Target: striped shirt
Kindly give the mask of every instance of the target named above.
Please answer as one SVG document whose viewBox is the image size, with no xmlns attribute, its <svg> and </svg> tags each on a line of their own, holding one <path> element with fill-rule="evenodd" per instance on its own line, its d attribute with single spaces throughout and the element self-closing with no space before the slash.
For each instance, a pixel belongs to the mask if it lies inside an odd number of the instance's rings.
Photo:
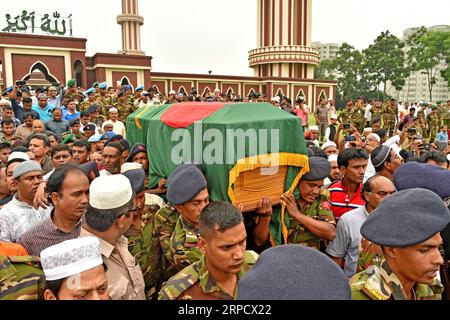
<svg viewBox="0 0 450 320">
<path fill-rule="evenodd" d="M 336 219 L 338 219 L 347 212 L 355 209 L 364 207 L 366 203 L 362 198 L 361 193 L 362 187 L 361 183 L 351 199 L 349 195 L 348 191 L 344 185 L 343 187 L 342 181 L 338 181 L 331 185 L 328 189 L 330 193 L 330 198 L 331 208 Z"/>
<path fill-rule="evenodd" d="M 22 235 L 19 242 L 29 253 L 31 255 L 36 256 L 40 256 L 41 251 L 47 248 L 65 241 L 75 239 L 79 237 L 81 229 L 81 227 L 84 223 L 84 216 L 77 224 L 72 232 L 67 233 L 67 232 L 61 230 L 53 223 L 52 218 L 54 214 L 54 211 L 52 211 L 51 216 L 40 223 Z"/>
</svg>

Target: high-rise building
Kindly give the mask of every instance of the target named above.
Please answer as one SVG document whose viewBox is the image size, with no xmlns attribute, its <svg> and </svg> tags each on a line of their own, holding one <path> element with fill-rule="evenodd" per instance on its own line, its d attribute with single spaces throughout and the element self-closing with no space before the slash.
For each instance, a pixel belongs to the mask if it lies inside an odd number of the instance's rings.
<svg viewBox="0 0 450 320">
<path fill-rule="evenodd" d="M 406 80 L 405 86 L 403 87 L 401 91 L 397 91 L 393 86 L 388 83 L 387 85 L 386 92 L 400 101 L 412 102 L 429 101 L 430 99 L 430 95 L 427 75 L 422 71 L 418 71 L 411 74 Z M 450 99 L 450 89 L 446 80 L 441 77 L 440 71 L 446 69 L 447 65 L 445 61 L 441 61 L 436 72 L 436 83 L 433 87 L 432 94 L 432 98 L 433 102 L 440 101 L 446 101 Z M 428 28 L 428 30 L 450 32 L 450 25 L 438 25 Z M 403 41 L 405 41 L 413 34 L 419 30 L 419 28 L 408 28 L 403 33 Z M 409 48 L 405 48 L 406 52 Z"/>
<path fill-rule="evenodd" d="M 315 48 L 318 50 L 319 54 L 319 59 L 320 61 L 327 60 L 331 60 L 336 58 L 340 45 L 335 43 L 329 43 L 313 42 L 311 46 Z"/>
</svg>

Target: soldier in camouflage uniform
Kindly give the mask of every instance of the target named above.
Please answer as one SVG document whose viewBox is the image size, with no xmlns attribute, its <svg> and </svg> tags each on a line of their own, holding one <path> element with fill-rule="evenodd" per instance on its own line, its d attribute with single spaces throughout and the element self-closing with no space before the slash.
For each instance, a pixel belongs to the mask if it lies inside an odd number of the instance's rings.
<svg viewBox="0 0 450 320">
<path fill-rule="evenodd" d="M 99 111 L 102 116 L 107 117 L 108 115 L 109 108 L 112 107 L 112 106 L 115 101 L 114 102 L 114 97 L 108 94 L 107 91 L 107 85 L 104 81 L 104 83 L 99 84 L 99 93 L 95 95 L 95 101 L 96 103 L 99 107 Z"/>
<path fill-rule="evenodd" d="M 69 80 L 67 84 L 67 88 L 64 93 L 63 98 L 65 99 L 69 99 L 69 100 L 73 99 L 77 105 L 77 109 L 79 109 L 80 104 L 84 101 L 84 95 L 80 92 L 78 90 L 76 80 L 72 79 L 73 80 Z"/>
<path fill-rule="evenodd" d="M 366 270 L 357 274 L 351 278 L 352 299 L 357 300 L 440 300 L 443 287 L 436 277 L 443 259 L 439 250 L 442 240 L 439 234 L 450 222 L 450 214 L 447 208 L 438 195 L 429 190 L 416 188 L 395 193 L 384 200 L 378 208 L 374 210 L 361 227 L 361 236 L 382 247 L 384 256 L 379 265 L 373 265 Z"/>
<path fill-rule="evenodd" d="M 202 254 L 198 246 L 198 223 L 192 223 L 182 216 L 184 215 L 182 213 L 178 220 L 173 233 L 170 240 L 171 246 L 170 248 L 173 259 L 174 264 L 177 266 L 177 270 L 180 271 L 184 268 L 195 262 L 199 260 Z"/>
<path fill-rule="evenodd" d="M 382 107 L 382 103 L 378 101 L 376 101 L 372 107 L 371 111 L 372 115 L 372 119 L 379 118 L 381 119 L 382 117 L 383 112 Z"/>
<path fill-rule="evenodd" d="M 121 91 L 118 95 L 118 101 L 114 104 L 113 105 L 118 111 L 119 116 L 119 120 L 125 123 L 128 116 L 135 111 L 135 109 L 134 104 L 130 104 L 130 103 L 127 99 L 126 93 L 125 91 Z"/>
<path fill-rule="evenodd" d="M 162 267 L 164 271 L 164 282 L 177 272 L 174 261 L 173 254 L 171 247 L 171 238 L 181 213 L 191 220 L 198 220 L 201 211 L 209 202 L 209 198 L 206 179 L 200 169 L 193 165 L 181 165 L 174 170 L 167 180 L 167 199 L 169 203 L 155 214 L 153 236 L 159 250 L 162 261 Z M 180 250 L 180 258 L 186 251 Z"/>
<path fill-rule="evenodd" d="M 428 116 L 426 120 L 427 120 L 428 135 L 429 142 L 432 143 L 436 140 L 440 125 L 439 122 L 439 116 L 437 112 L 437 107 L 438 106 L 434 105 L 432 107 L 432 111 Z"/>
<path fill-rule="evenodd" d="M 394 135 L 395 133 L 396 123 L 398 119 L 398 111 L 397 100 L 393 99 L 391 99 L 389 103 L 385 103 L 383 107 L 383 128 L 386 132 L 387 136 L 390 137 Z"/>
<path fill-rule="evenodd" d="M 24 256 L 18 257 L 8 257 L 0 254 L 0 300 L 37 300 L 41 298 L 45 287 L 45 280 L 43 272 L 41 268 L 39 257 Z"/>
<path fill-rule="evenodd" d="M 300 199 L 296 202 L 293 194 L 284 194 L 281 198 L 281 204 L 285 205 L 290 217 L 290 225 L 288 228 L 288 243 L 295 244 L 301 244 L 316 249 L 320 251 L 323 240 L 332 241 L 335 235 L 336 225 L 329 200 L 329 192 L 322 189 L 323 185 L 323 180 L 328 177 L 331 170 L 329 162 L 325 159 L 317 157 L 310 157 L 310 172 L 304 175 L 300 181 L 298 186 L 300 195 Z M 327 234 L 321 237 L 317 234 L 319 229 L 321 234 Z M 300 209 L 296 206 L 299 205 Z"/>
<path fill-rule="evenodd" d="M 358 132 L 362 133 L 364 131 L 365 125 L 365 117 L 364 119 L 365 112 L 365 104 L 364 104 L 362 99 L 359 99 L 356 103 L 353 109 L 351 118 L 352 122 L 351 122 L 358 131 Z"/>
<path fill-rule="evenodd" d="M 199 228 L 201 232 L 199 243 L 204 253 L 200 260 L 182 270 L 170 279 L 163 287 L 159 294 L 158 300 L 231 300 L 237 297 L 237 286 L 239 281 L 256 262 L 258 255 L 252 251 L 246 251 L 246 233 L 242 215 L 238 209 L 229 203 L 223 202 L 212 202 L 201 212 Z M 214 276 L 227 278 L 229 283 L 217 283 Z M 208 266 L 214 267 L 214 273 L 208 271 Z M 237 279 L 230 278 L 229 274 L 235 274 Z"/>
<path fill-rule="evenodd" d="M 87 95 L 87 100 L 84 101 L 80 104 L 79 111 L 87 111 L 89 107 L 90 106 L 94 104 L 95 104 L 95 89 L 93 88 L 89 88 L 85 93 L 86 97 Z"/>
<path fill-rule="evenodd" d="M 339 120 L 340 124 L 351 124 L 352 115 L 353 105 L 353 100 L 349 99 L 346 104 L 346 109 L 345 109 L 340 113 L 338 117 L 338 122 Z"/>
</svg>

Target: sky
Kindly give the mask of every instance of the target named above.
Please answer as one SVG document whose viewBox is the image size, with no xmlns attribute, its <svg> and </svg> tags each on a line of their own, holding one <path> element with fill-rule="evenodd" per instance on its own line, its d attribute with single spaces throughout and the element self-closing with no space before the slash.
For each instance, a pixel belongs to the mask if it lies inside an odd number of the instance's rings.
<svg viewBox="0 0 450 320">
<path fill-rule="evenodd" d="M 256 48 L 257 8 L 257 0 L 139 0 L 139 13 L 145 18 L 145 24 L 141 27 L 142 47 L 146 54 L 153 57 L 152 65 L 154 72 L 206 73 L 210 70 L 214 74 L 252 76 L 253 72 L 248 66 L 248 51 Z M 312 41 L 340 43 L 346 42 L 361 50 L 369 46 L 382 31 L 388 30 L 401 38 L 404 29 L 423 25 L 427 27 L 443 24 L 450 24 L 450 0 L 313 0 Z M 87 46 L 87 56 L 99 52 L 116 53 L 121 47 L 121 28 L 116 22 L 116 16 L 121 13 L 121 0 L 79 0 L 75 2 L 50 0 L 30 1 L 2 1 L 0 12 L 0 30 L 7 26 L 4 14 L 19 15 L 23 9 L 42 14 L 58 11 L 64 17 L 72 13 L 74 36 L 88 39 Z"/>
</svg>

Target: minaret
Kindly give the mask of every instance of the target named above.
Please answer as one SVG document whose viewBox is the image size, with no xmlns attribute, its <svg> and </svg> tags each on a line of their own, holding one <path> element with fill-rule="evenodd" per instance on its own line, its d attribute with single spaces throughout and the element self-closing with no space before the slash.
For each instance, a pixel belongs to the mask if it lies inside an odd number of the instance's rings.
<svg viewBox="0 0 450 320">
<path fill-rule="evenodd" d="M 249 52 L 249 62 L 254 71 L 256 77 L 273 77 L 305 79 L 314 79 L 314 69 L 319 61 L 319 55 L 317 50 L 311 46 L 311 34 L 312 0 L 257 0 L 258 4 L 257 12 L 258 16 L 258 31 L 257 48 Z"/>
<path fill-rule="evenodd" d="M 140 55 L 144 56 L 146 52 L 141 51 L 141 47 L 140 26 L 144 24 L 144 18 L 138 14 L 138 0 L 122 0 L 122 14 L 117 17 L 117 23 L 122 26 L 122 49 L 118 54 L 135 55 Z"/>
</svg>

